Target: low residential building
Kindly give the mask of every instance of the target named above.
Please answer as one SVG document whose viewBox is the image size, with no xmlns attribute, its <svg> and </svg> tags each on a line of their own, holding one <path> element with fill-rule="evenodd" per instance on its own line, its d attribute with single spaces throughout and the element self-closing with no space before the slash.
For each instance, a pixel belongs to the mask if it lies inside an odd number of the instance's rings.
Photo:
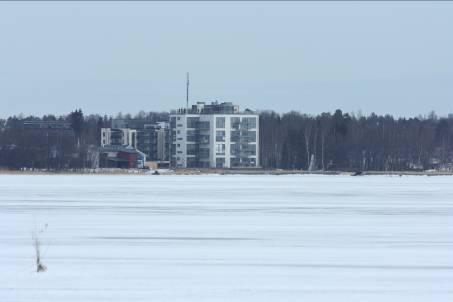
<svg viewBox="0 0 453 302">
<path fill-rule="evenodd" d="M 24 121 L 23 124 L 23 128 L 26 129 L 45 129 L 64 130 L 72 130 L 71 124 L 70 122 L 62 121 L 44 121 L 40 120 L 36 121 L 30 120 L 32 121 Z"/>
<path fill-rule="evenodd" d="M 147 124 L 143 123 L 143 120 L 137 121 L 121 119 L 113 122 L 112 124 L 119 126 L 137 126 L 137 129 L 123 128 L 101 128 L 101 147 L 124 147 L 130 149 L 134 149 L 146 156 L 146 160 L 154 162 L 158 167 L 168 167 L 169 163 L 169 122 L 162 122 Z M 108 157 L 113 159 L 113 156 Z"/>
<path fill-rule="evenodd" d="M 170 166 L 178 168 L 190 168 L 194 167 L 205 168 L 232 168 L 259 167 L 259 115 L 249 110 L 240 111 L 238 106 L 229 102 L 205 104 L 204 102 L 199 102 L 190 108 L 173 111 L 170 117 L 171 151 Z"/>
<path fill-rule="evenodd" d="M 108 146 L 128 146 L 137 149 L 137 131 L 133 129 L 121 128 L 122 129 L 108 128 L 101 128 L 101 147 Z"/>
<path fill-rule="evenodd" d="M 146 161 L 146 155 L 138 150 L 133 148 L 129 146 L 118 146 L 113 145 L 109 146 L 104 146 L 99 148 L 99 155 L 98 166 L 102 168 L 123 168 L 130 169 L 139 168 L 143 168 Z"/>
</svg>

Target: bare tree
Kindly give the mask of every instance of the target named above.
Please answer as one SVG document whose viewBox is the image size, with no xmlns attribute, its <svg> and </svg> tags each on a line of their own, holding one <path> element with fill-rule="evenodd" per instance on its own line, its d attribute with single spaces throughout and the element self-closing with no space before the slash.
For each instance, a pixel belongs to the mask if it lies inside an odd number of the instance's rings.
<svg viewBox="0 0 453 302">
<path fill-rule="evenodd" d="M 307 170 L 310 170 L 311 165 L 312 167 L 311 160 L 312 158 L 310 149 L 311 137 L 311 136 L 313 132 L 314 120 L 310 117 L 306 119 L 304 126 L 303 133 L 306 151 L 307 161 Z"/>
<path fill-rule="evenodd" d="M 35 249 L 35 253 L 36 271 L 37 273 L 44 272 L 48 269 L 47 268 L 41 261 L 41 241 L 39 237 L 39 234 L 44 232 L 44 231 L 47 227 L 47 223 L 44 228 L 45 229 L 43 229 L 39 231 L 35 228 L 35 230 L 32 236 L 34 249 Z"/>
</svg>

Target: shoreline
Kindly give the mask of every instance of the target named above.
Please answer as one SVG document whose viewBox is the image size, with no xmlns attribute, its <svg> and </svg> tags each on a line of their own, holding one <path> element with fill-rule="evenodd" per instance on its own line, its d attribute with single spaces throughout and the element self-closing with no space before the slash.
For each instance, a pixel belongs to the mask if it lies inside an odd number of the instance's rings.
<svg viewBox="0 0 453 302">
<path fill-rule="evenodd" d="M 159 173 L 158 175 L 153 175 L 154 170 L 129 170 L 119 169 L 117 170 L 109 169 L 101 170 L 87 170 L 83 171 L 79 170 L 75 171 L 66 170 L 58 171 L 36 171 L 28 170 L 24 171 L 20 170 L 0 170 L 0 175 L 128 175 L 147 176 L 170 175 L 278 175 L 332 175 L 355 176 L 435 176 L 453 176 L 453 172 L 445 171 L 362 171 L 358 172 L 354 171 L 316 171 L 292 170 L 272 170 L 250 169 L 178 169 L 174 170 L 158 169 Z"/>
</svg>

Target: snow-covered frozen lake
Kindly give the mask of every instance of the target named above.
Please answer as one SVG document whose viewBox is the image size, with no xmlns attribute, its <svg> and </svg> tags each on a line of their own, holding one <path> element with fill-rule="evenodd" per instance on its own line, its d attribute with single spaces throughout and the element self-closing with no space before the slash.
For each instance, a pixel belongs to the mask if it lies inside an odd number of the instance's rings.
<svg viewBox="0 0 453 302">
<path fill-rule="evenodd" d="M 352 301 L 431 301 L 436 302 L 453 301 L 453 177 L 327 176 L 112 176 L 74 176 L 0 175 L 0 302 L 103 301 Z M 48 228 L 41 235 L 43 243 L 43 262 L 48 268 L 47 273 L 34 273 L 34 252 L 31 239 L 33 230 L 46 224 Z"/>
</svg>

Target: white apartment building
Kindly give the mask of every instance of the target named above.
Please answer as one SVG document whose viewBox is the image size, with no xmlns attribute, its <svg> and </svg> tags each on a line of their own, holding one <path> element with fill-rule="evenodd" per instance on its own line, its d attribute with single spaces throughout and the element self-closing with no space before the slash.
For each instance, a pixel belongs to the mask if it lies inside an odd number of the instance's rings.
<svg viewBox="0 0 453 302">
<path fill-rule="evenodd" d="M 117 146 L 126 146 L 131 147 L 135 149 L 137 148 L 137 131 L 132 129 L 123 129 L 101 128 L 101 147 L 116 145 Z"/>
<path fill-rule="evenodd" d="M 207 105 L 199 102 L 190 109 L 181 109 L 170 115 L 171 154 L 170 161 L 172 167 L 183 168 L 197 167 L 202 168 L 228 168 L 259 167 L 259 119 L 258 115 L 248 110 L 240 112 L 239 107 L 229 103 L 214 103 Z"/>
</svg>

